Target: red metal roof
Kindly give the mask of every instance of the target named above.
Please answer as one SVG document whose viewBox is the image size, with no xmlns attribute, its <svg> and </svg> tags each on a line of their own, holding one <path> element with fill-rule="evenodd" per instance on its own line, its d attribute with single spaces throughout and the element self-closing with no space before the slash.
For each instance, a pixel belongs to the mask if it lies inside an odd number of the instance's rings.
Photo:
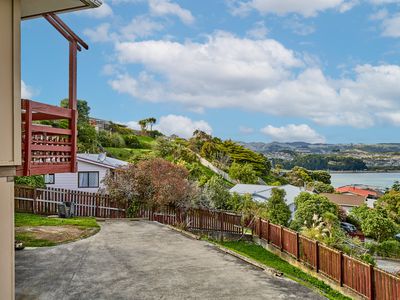
<svg viewBox="0 0 400 300">
<path fill-rule="evenodd" d="M 336 189 L 337 192 L 342 193 L 349 193 L 366 197 L 371 196 L 375 197 L 379 197 L 381 195 L 376 191 L 368 189 L 363 189 L 358 187 L 352 186 L 348 185 L 350 186 L 344 186 L 337 188 Z"/>
</svg>

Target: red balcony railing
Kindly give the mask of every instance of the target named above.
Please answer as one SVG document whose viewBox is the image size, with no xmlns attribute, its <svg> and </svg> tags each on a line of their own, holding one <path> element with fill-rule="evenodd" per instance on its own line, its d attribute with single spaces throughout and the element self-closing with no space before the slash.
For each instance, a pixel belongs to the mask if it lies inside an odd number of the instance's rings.
<svg viewBox="0 0 400 300">
<path fill-rule="evenodd" d="M 77 137 L 76 122 L 77 114 L 76 110 L 49 105 L 29 100 L 23 99 L 22 102 L 22 158 L 23 164 L 17 170 L 17 175 L 24 176 L 54 173 L 76 172 L 76 135 Z M 58 128 L 47 125 L 43 125 L 40 121 L 54 121 L 56 120 L 67 120 L 68 128 Z"/>
<path fill-rule="evenodd" d="M 17 175 L 22 176 L 38 175 L 54 173 L 77 172 L 77 163 L 76 159 L 77 153 L 77 52 L 82 50 L 82 47 L 87 50 L 89 46 L 80 38 L 54 13 L 50 13 L 42 16 L 69 42 L 69 76 L 68 99 L 68 108 L 64 108 L 41 103 L 30 100 L 22 99 L 22 165 L 17 168 Z M 44 125 L 42 121 L 54 121 L 57 120 L 67 120 L 68 128 L 58 128 L 59 126 L 50 126 Z M 60 125 L 60 121 L 56 124 Z"/>
</svg>

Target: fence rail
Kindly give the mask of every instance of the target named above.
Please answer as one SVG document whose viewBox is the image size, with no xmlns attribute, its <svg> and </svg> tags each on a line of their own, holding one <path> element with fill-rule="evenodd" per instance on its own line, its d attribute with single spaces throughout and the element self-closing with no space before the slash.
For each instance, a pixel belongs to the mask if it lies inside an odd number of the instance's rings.
<svg viewBox="0 0 400 300">
<path fill-rule="evenodd" d="M 269 221 L 258 218 L 253 224 L 253 234 L 275 247 L 295 258 L 312 269 L 334 281 L 339 285 L 347 288 L 367 299 L 386 300 L 400 299 L 400 278 L 396 276 L 357 259 L 344 254 L 342 252 L 327 246 L 282 226 L 270 223 Z"/>
</svg>

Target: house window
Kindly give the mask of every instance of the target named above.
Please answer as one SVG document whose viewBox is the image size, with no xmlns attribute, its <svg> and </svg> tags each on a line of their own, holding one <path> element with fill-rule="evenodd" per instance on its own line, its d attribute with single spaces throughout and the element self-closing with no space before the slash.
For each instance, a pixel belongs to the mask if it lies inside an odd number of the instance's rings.
<svg viewBox="0 0 400 300">
<path fill-rule="evenodd" d="M 44 178 L 45 184 L 55 184 L 55 174 L 48 174 L 44 175 Z"/>
<path fill-rule="evenodd" d="M 99 186 L 99 172 L 78 172 L 78 187 L 81 188 L 98 188 Z"/>
</svg>

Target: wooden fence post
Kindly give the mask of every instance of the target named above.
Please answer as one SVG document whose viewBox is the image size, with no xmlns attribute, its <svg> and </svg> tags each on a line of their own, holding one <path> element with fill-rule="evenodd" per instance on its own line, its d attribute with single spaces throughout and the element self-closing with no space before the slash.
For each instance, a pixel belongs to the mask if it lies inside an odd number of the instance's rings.
<svg viewBox="0 0 400 300">
<path fill-rule="evenodd" d="M 223 232 L 224 228 L 224 213 L 222 212 L 220 212 L 220 231 Z"/>
<path fill-rule="evenodd" d="M 296 257 L 297 261 L 300 261 L 300 247 L 299 234 L 300 233 L 296 232 Z"/>
<path fill-rule="evenodd" d="M 284 244 L 283 241 L 283 233 L 284 229 L 282 225 L 280 225 L 280 251 L 283 251 Z"/>
<path fill-rule="evenodd" d="M 267 231 L 266 229 L 267 233 L 267 244 L 269 244 L 270 238 L 270 223 L 268 219 L 267 222 Z"/>
<path fill-rule="evenodd" d="M 319 242 L 317 241 L 315 241 L 315 269 L 318 274 L 319 271 Z"/>
<path fill-rule="evenodd" d="M 374 267 L 371 265 L 369 265 L 369 279 L 370 289 L 369 294 L 370 292 L 369 298 L 370 300 L 374 300 L 375 298 L 375 288 L 374 271 Z"/>
<path fill-rule="evenodd" d="M 33 193 L 33 201 L 32 208 L 33 214 L 36 214 L 37 212 L 37 190 L 38 189 L 34 188 Z"/>
<path fill-rule="evenodd" d="M 344 274 L 344 268 L 343 261 L 344 263 L 343 256 L 343 252 L 341 251 L 339 252 L 340 258 L 340 273 L 339 282 L 340 286 L 343 286 Z"/>
<path fill-rule="evenodd" d="M 222 228 L 220 228 L 221 232 L 220 239 L 221 237 L 221 242 L 223 241 L 223 237 L 224 221 L 224 213 L 222 212 L 220 212 L 221 223 L 220 227 Z"/>
<path fill-rule="evenodd" d="M 262 220 L 260 216 L 259 218 L 259 238 L 261 241 L 262 237 Z"/>
<path fill-rule="evenodd" d="M 203 211 L 201 208 L 199 211 L 199 224 L 200 230 L 203 230 L 203 225 L 204 227 L 203 223 L 204 219 L 203 221 L 204 216 Z"/>
</svg>

